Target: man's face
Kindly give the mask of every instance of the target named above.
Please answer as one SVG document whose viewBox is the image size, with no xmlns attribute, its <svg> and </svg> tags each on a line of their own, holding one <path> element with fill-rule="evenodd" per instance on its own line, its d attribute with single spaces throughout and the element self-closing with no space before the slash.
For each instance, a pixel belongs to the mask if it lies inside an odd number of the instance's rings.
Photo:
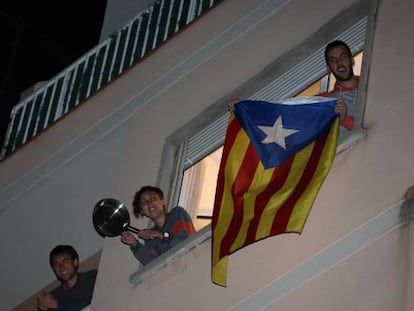
<svg viewBox="0 0 414 311">
<path fill-rule="evenodd" d="M 79 263 L 77 259 L 73 259 L 67 254 L 62 253 L 64 254 L 59 254 L 54 257 L 52 261 L 52 267 L 54 272 L 59 280 L 64 283 L 76 277 Z"/>
<path fill-rule="evenodd" d="M 149 191 L 145 191 L 147 192 L 142 193 L 140 197 L 140 202 L 142 213 L 146 216 L 152 219 L 153 219 L 157 218 L 160 214 L 164 213 L 164 200 L 160 198 L 158 194 L 155 192 Z"/>
<path fill-rule="evenodd" d="M 337 80 L 342 82 L 350 80 L 354 76 L 353 69 L 353 59 L 348 53 L 347 49 L 342 46 L 337 46 L 328 51 L 327 56 L 327 63 L 328 71 L 334 75 Z"/>
</svg>

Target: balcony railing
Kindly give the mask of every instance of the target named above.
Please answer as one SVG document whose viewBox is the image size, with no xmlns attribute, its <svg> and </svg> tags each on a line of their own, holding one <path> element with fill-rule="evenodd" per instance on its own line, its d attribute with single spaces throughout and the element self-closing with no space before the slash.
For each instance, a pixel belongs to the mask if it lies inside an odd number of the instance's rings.
<svg viewBox="0 0 414 311">
<path fill-rule="evenodd" d="M 6 134 L 0 156 L 0 160 L 10 154 L 58 120 L 126 70 L 159 46 L 222 0 L 160 0 L 151 5 L 148 9 L 140 13 L 125 26 L 111 36 L 104 42 L 97 46 L 53 78 L 42 88 L 26 99 L 15 105 L 11 112 L 10 121 Z"/>
</svg>

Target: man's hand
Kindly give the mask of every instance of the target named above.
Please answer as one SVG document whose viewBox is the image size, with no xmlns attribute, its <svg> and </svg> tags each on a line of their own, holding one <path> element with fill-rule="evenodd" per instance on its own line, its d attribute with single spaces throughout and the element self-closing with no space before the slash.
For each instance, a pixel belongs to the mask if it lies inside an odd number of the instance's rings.
<svg viewBox="0 0 414 311">
<path fill-rule="evenodd" d="M 338 99 L 335 105 L 335 113 L 339 113 L 340 115 L 340 120 L 343 121 L 347 116 L 347 106 L 343 99 Z"/>
<path fill-rule="evenodd" d="M 127 245 L 134 247 L 138 242 L 134 235 L 129 232 L 125 231 L 121 233 L 121 242 Z"/>
<path fill-rule="evenodd" d="M 145 240 L 156 239 L 163 239 L 163 236 L 162 232 L 156 230 L 148 229 L 143 229 L 138 233 L 138 237 Z"/>
<path fill-rule="evenodd" d="M 232 100 L 228 103 L 228 109 L 231 113 L 234 109 L 235 104 L 236 104 L 241 101 L 239 98 L 236 98 Z"/>
<path fill-rule="evenodd" d="M 45 292 L 42 292 L 38 297 L 37 302 L 37 306 L 40 310 L 57 309 L 58 307 L 58 302 L 54 296 L 49 293 Z"/>
</svg>

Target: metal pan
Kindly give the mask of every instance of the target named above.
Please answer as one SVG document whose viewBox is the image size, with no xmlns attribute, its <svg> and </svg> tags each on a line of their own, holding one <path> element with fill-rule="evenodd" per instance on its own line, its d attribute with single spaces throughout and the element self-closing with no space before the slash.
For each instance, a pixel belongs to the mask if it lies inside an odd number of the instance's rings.
<svg viewBox="0 0 414 311">
<path fill-rule="evenodd" d="M 124 204 L 117 200 L 112 198 L 107 198 L 101 200 L 96 203 L 93 212 L 93 223 L 96 230 L 103 236 L 107 236 L 111 237 L 119 235 L 125 231 L 129 231 L 137 233 L 141 230 L 130 226 L 130 216 L 127 208 Z"/>
</svg>

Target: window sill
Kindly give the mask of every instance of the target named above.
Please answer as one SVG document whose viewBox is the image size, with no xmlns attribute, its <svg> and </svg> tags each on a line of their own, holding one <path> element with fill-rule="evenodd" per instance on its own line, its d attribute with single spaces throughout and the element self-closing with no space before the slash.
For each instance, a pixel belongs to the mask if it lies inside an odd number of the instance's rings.
<svg viewBox="0 0 414 311">
<path fill-rule="evenodd" d="M 339 140 L 336 153 L 337 155 L 344 151 L 350 147 L 366 137 L 367 133 L 367 129 L 361 128 L 348 132 L 341 137 L 340 136 Z"/>
<path fill-rule="evenodd" d="M 211 235 L 211 229 L 210 224 L 193 235 L 189 237 L 184 241 L 172 249 L 157 258 L 150 263 L 144 266 L 140 266 L 138 270 L 130 276 L 129 280 L 132 285 L 137 286 L 148 278 L 156 274 L 159 270 L 177 260 L 182 257 L 193 249 L 210 239 Z"/>
</svg>

